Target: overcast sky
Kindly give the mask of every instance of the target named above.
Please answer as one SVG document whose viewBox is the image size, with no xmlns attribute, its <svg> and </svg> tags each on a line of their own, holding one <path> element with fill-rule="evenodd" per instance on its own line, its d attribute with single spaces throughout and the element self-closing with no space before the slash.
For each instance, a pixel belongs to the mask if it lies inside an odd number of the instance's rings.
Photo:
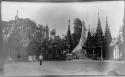
<svg viewBox="0 0 125 77">
<path fill-rule="evenodd" d="M 117 35 L 120 27 L 121 26 L 123 22 L 124 12 L 124 2 L 122 1 L 109 1 L 107 2 L 105 1 L 101 2 L 80 2 L 62 3 L 49 3 L 45 2 L 41 3 L 21 2 L 2 2 L 2 20 L 6 21 L 10 20 L 14 20 L 15 14 L 16 16 L 17 8 L 19 12 L 19 17 L 22 18 L 29 18 L 34 21 L 38 24 L 42 24 L 44 25 L 48 24 L 51 30 L 52 29 L 56 28 L 57 34 L 61 35 L 66 33 L 68 26 L 68 20 L 70 17 L 71 21 L 71 32 L 73 32 L 73 24 L 74 18 L 79 18 L 83 21 L 84 19 L 87 28 L 89 24 L 92 32 L 93 31 L 96 29 L 97 24 L 98 12 L 99 12 L 102 25 L 104 31 L 106 16 L 108 17 L 108 21 L 111 29 L 112 35 L 113 37 Z"/>
</svg>

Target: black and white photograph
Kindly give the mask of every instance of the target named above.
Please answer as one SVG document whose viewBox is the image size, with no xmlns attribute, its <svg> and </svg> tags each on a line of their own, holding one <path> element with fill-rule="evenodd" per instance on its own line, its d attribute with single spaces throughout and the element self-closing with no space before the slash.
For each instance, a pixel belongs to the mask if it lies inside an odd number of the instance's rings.
<svg viewBox="0 0 125 77">
<path fill-rule="evenodd" d="M 87 0 L 79 1 L 77 0 L 72 2 L 71 0 L 67 1 L 63 0 L 59 1 L 55 0 L 56 1 L 34 1 L 26 1 L 16 0 L 12 1 L 4 0 L 0 2 L 1 7 L 0 8 L 1 15 L 0 20 L 1 18 L 0 27 L 0 77 L 39 77 L 43 76 L 48 77 L 60 77 L 67 76 L 65 77 L 87 76 L 125 76 L 125 13 L 124 15 L 125 9 L 125 0 L 112 0 L 108 1 L 100 0 L 93 0 L 85 1 Z"/>
</svg>

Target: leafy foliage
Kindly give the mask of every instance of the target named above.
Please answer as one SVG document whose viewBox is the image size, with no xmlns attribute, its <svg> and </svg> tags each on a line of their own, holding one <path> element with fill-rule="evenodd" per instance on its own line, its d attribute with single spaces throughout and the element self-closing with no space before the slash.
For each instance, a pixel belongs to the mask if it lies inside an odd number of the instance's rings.
<svg viewBox="0 0 125 77">
<path fill-rule="evenodd" d="M 75 48 L 77 45 L 79 43 L 82 31 L 82 23 L 80 19 L 79 18 L 75 18 L 77 19 L 74 19 L 74 32 L 72 33 L 73 43 L 74 44 L 73 48 Z"/>
</svg>

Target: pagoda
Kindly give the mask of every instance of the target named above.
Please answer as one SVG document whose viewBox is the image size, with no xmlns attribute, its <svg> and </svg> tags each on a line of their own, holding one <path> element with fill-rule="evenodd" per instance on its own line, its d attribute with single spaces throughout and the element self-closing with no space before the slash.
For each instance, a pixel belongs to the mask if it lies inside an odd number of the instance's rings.
<svg viewBox="0 0 125 77">
<path fill-rule="evenodd" d="M 105 38 L 104 45 L 105 45 L 104 48 L 105 52 L 104 53 L 104 58 L 107 59 L 111 58 L 111 54 L 114 54 L 112 53 L 112 49 L 113 49 L 110 45 L 112 41 L 112 38 L 110 29 L 108 23 L 107 16 L 106 18 L 106 24 L 105 31 L 104 40 Z"/>
<path fill-rule="evenodd" d="M 87 54 L 88 59 L 89 58 L 96 59 L 101 59 L 102 60 L 104 56 L 103 57 L 104 53 L 104 38 L 102 29 L 101 24 L 100 18 L 98 13 L 98 21 L 97 26 L 96 33 L 92 34 L 91 35 L 90 28 L 89 29 L 86 41 L 85 46 L 83 46 L 83 49 L 85 49 Z"/>
<path fill-rule="evenodd" d="M 101 23 L 99 15 L 99 12 L 98 14 L 98 20 L 97 27 L 95 35 L 96 40 L 94 41 L 96 41 L 95 45 L 96 47 L 95 51 L 96 55 L 96 58 L 101 59 L 103 59 L 104 47 L 104 38 L 102 30 Z"/>
<path fill-rule="evenodd" d="M 71 53 L 73 48 L 73 42 L 70 29 L 70 20 L 69 18 L 68 25 L 68 29 L 66 39 L 66 48 L 68 53 Z"/>
</svg>

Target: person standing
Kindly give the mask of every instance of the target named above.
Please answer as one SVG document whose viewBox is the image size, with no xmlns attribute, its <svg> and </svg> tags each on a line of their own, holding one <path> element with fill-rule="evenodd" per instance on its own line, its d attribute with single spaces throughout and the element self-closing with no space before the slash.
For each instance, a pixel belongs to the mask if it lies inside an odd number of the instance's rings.
<svg viewBox="0 0 125 77">
<path fill-rule="evenodd" d="M 43 58 L 42 54 L 39 56 L 40 65 L 41 67 Z"/>
</svg>

